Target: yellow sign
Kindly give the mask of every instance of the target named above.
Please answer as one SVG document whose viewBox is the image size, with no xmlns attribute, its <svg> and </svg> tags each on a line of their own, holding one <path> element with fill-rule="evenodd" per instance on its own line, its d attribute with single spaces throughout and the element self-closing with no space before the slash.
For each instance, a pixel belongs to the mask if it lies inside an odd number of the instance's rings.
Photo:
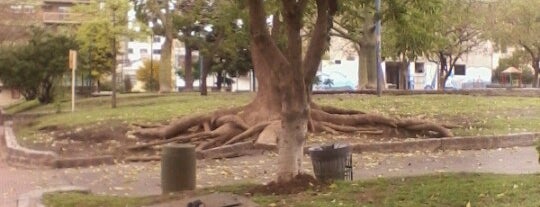
<svg viewBox="0 0 540 207">
<path fill-rule="evenodd" d="M 69 50 L 69 68 L 73 70 L 74 69 L 76 69 L 77 61 L 77 51 L 73 50 Z"/>
</svg>

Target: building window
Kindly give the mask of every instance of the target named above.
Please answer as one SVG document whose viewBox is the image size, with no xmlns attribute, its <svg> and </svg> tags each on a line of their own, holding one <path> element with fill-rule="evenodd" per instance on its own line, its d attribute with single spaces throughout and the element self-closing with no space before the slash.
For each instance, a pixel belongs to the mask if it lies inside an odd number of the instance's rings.
<svg viewBox="0 0 540 207">
<path fill-rule="evenodd" d="M 424 73 L 424 63 L 422 62 L 416 62 L 415 65 L 415 73 Z"/>
<path fill-rule="evenodd" d="M 159 49 L 155 49 L 154 51 L 153 49 L 153 54 L 160 54 L 161 52 L 161 50 Z"/>
<path fill-rule="evenodd" d="M 454 71 L 454 75 L 466 75 L 466 69 L 465 65 L 457 65 L 457 63 L 454 67 L 455 73 Z"/>
<path fill-rule="evenodd" d="M 61 7 L 58 7 L 58 12 L 61 13 L 69 13 L 70 7 L 63 6 L 59 6 Z"/>
<path fill-rule="evenodd" d="M 148 52 L 148 50 L 146 49 L 140 49 L 140 54 L 147 54 Z"/>
<path fill-rule="evenodd" d="M 128 48 L 128 52 L 129 54 L 133 54 L 133 49 L 132 48 Z"/>
<path fill-rule="evenodd" d="M 34 6 L 30 5 L 26 5 L 22 8 L 24 8 L 23 12 L 28 13 L 32 13 L 36 12 L 34 10 Z"/>
<path fill-rule="evenodd" d="M 154 37 L 153 40 L 153 42 L 160 42 L 160 37 Z"/>
<path fill-rule="evenodd" d="M 10 8 L 11 9 L 13 13 L 20 13 L 22 9 L 22 6 L 20 5 L 11 5 Z"/>
</svg>

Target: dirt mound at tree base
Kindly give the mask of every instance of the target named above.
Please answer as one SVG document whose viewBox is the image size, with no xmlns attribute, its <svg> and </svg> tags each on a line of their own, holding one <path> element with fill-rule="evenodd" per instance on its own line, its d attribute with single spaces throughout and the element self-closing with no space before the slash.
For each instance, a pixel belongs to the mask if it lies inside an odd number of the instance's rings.
<svg viewBox="0 0 540 207">
<path fill-rule="evenodd" d="M 319 181 L 311 175 L 305 174 L 300 174 L 290 181 L 286 183 L 280 183 L 273 181 L 265 185 L 257 186 L 248 191 L 251 195 L 260 194 L 269 195 L 273 194 L 278 195 L 295 194 L 306 191 L 310 189 L 315 191 L 319 191 L 327 187 L 329 183 Z"/>
</svg>

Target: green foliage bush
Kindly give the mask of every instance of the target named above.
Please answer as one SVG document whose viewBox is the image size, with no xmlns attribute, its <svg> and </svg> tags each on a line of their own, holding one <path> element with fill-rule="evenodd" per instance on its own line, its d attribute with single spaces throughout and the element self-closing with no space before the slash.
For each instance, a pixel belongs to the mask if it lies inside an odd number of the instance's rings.
<svg viewBox="0 0 540 207">
<path fill-rule="evenodd" d="M 64 73 L 69 72 L 68 65 L 68 50 L 77 48 L 74 40 L 70 37 L 62 35 L 54 35 L 41 28 L 32 28 L 31 33 L 31 38 L 28 43 L 1 47 L 0 50 L 0 79 L 6 87 L 18 89 L 26 100 L 38 99 L 40 103 L 51 103 L 54 99 L 54 89 Z"/>
</svg>

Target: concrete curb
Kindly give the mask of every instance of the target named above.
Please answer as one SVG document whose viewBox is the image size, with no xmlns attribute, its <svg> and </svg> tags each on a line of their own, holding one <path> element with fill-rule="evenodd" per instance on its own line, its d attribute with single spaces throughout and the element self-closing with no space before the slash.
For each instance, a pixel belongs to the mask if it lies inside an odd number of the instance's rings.
<svg viewBox="0 0 540 207">
<path fill-rule="evenodd" d="M 514 88 L 510 89 L 504 88 L 492 88 L 490 89 L 472 89 L 450 90 L 443 91 L 435 90 L 410 90 L 406 91 L 402 90 L 394 90 L 390 89 L 381 91 L 383 95 L 393 95 L 397 96 L 402 95 L 436 95 L 434 94 L 443 95 L 474 95 L 497 96 L 507 96 L 530 97 L 540 97 L 540 89 L 530 89 Z M 313 94 L 319 95 L 342 94 L 358 94 L 375 95 L 377 90 L 353 90 L 351 91 L 337 90 L 335 91 L 314 91 Z"/>
<path fill-rule="evenodd" d="M 58 187 L 54 188 L 38 190 L 31 191 L 20 195 L 17 200 L 17 207 L 42 207 L 46 206 L 42 203 L 42 198 L 44 194 L 56 192 L 74 192 L 87 194 L 91 192 L 90 189 L 82 187 L 74 186 L 61 186 L 63 187 Z"/>
<path fill-rule="evenodd" d="M 428 151 L 451 150 L 468 150 L 491 149 L 514 147 L 529 146 L 535 145 L 535 144 L 540 138 L 540 133 L 522 133 L 518 134 L 501 135 L 485 136 L 456 137 L 440 138 L 434 138 L 410 141 L 387 143 L 359 144 L 353 144 L 352 147 L 355 153 L 369 152 L 390 153 L 406 153 L 418 151 Z"/>
<path fill-rule="evenodd" d="M 4 122 L 0 122 L 0 148 L 1 158 L 5 160 L 9 164 L 13 166 L 28 168 L 61 168 L 80 167 L 84 167 L 108 164 L 114 164 L 114 158 L 111 156 L 85 157 L 63 158 L 54 152 L 50 151 L 44 151 L 29 149 L 24 147 L 19 144 L 11 126 L 13 125 L 12 121 L 6 121 L 4 115 L 4 111 L 0 109 L 0 120 Z M 1 153 L 3 151 L 6 153 Z"/>
<path fill-rule="evenodd" d="M 4 122 L 3 130 L 4 134 L 3 139 L 5 144 L 6 154 L 6 163 L 17 166 L 42 167 L 48 167 L 52 166 L 53 161 L 58 159 L 58 155 L 51 151 L 42 151 L 25 148 L 18 144 L 15 135 L 11 126 L 13 122 L 9 121 Z"/>
<path fill-rule="evenodd" d="M 419 151 L 460 150 L 468 150 L 491 149 L 530 146 L 535 145 L 540 139 L 540 133 L 521 133 L 519 134 L 483 136 L 455 137 L 437 138 L 433 138 L 409 141 L 398 142 L 359 144 L 351 144 L 353 154 L 354 153 L 374 152 L 381 153 L 407 153 Z M 254 148 L 260 149 L 276 151 L 277 149 L 276 145 L 258 144 Z M 304 153 L 308 154 L 309 145 L 304 148 Z"/>
</svg>

